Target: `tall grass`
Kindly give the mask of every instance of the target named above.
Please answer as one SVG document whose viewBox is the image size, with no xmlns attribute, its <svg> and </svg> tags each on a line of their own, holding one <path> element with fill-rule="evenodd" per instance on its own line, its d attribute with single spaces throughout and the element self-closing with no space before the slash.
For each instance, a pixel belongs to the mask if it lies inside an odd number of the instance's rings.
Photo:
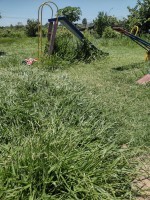
<svg viewBox="0 0 150 200">
<path fill-rule="evenodd" d="M 1 28 L 0 26 L 0 37 L 3 38 L 8 38 L 6 37 L 13 38 L 21 38 L 25 37 L 24 28 L 14 29 L 16 28 Z"/>
<path fill-rule="evenodd" d="M 30 69 L 23 69 L 14 74 L 10 72 L 9 76 L 1 76 L 2 83 L 1 88 L 0 118 L 1 164 L 0 176 L 1 178 L 1 199 L 45 199 L 49 198 L 56 199 L 116 199 L 123 195 L 125 199 L 129 197 L 129 191 L 130 186 L 129 181 L 130 167 L 125 158 L 128 154 L 121 151 L 120 147 L 116 142 L 114 125 L 108 122 L 103 113 L 103 109 L 92 102 L 84 93 L 84 89 L 81 85 L 72 82 L 67 78 L 61 78 L 56 81 L 49 75 L 44 72 L 38 71 L 34 72 Z"/>
<path fill-rule="evenodd" d="M 90 43 L 90 42 L 86 37 L 84 40 L 80 41 L 73 36 L 68 30 L 59 30 L 56 37 L 54 47 L 54 53 L 53 51 L 54 56 L 57 56 L 57 59 L 61 59 L 69 62 L 70 63 L 82 61 L 87 63 L 102 57 L 106 56 L 106 53 L 103 52 Z M 47 44 L 45 49 L 45 53 L 47 53 L 48 49 L 48 44 Z"/>
<path fill-rule="evenodd" d="M 114 45 L 111 50 L 110 47 L 113 41 L 108 41 L 108 45 L 103 49 L 111 53 L 110 57 L 87 64 L 82 63 L 76 64 L 72 64 L 70 68 L 53 71 L 53 74 L 44 66 L 40 62 L 38 68 L 21 64 L 23 57 L 31 53 L 36 42 L 31 43 L 31 40 L 25 40 L 23 50 L 22 45 L 15 43 L 9 45 L 3 46 L 3 50 L 8 53 L 13 54 L 15 44 L 17 47 L 18 57 L 12 56 L 7 56 L 0 58 L 0 139 L 0 198 L 3 200 L 19 199 L 23 200 L 32 199 L 39 199 L 43 200 L 48 199 L 67 199 L 120 200 L 134 199 L 135 194 L 132 190 L 131 184 L 136 174 L 135 167 L 137 154 L 146 151 L 149 147 L 148 120 L 149 111 L 143 113 L 143 108 L 141 105 L 148 107 L 148 86 L 141 87 L 134 84 L 135 74 L 140 74 L 140 68 L 129 66 L 129 62 L 133 61 L 131 54 L 132 48 L 125 47 L 125 53 L 123 48 L 119 48 Z M 122 55 L 118 56 L 122 52 L 127 54 L 129 59 L 127 61 Z M 53 61 L 48 64 L 61 65 L 61 62 L 55 64 L 55 57 Z M 137 61 L 137 55 L 133 58 Z M 122 71 L 117 70 L 121 66 Z M 22 53 L 26 48 L 27 52 Z M 136 48 L 135 52 L 139 52 Z"/>
</svg>

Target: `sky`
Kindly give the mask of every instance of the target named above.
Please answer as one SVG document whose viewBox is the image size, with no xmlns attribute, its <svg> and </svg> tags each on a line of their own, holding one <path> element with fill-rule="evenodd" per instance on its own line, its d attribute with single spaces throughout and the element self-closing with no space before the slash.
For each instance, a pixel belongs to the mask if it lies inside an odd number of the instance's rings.
<svg viewBox="0 0 150 200">
<path fill-rule="evenodd" d="M 128 5 L 132 8 L 136 5 L 137 1 L 138 0 L 53 0 L 53 2 L 57 5 L 59 9 L 63 8 L 67 6 L 80 7 L 82 11 L 81 22 L 83 18 L 87 18 L 87 22 L 91 22 L 97 17 L 98 13 L 102 11 L 107 13 L 109 15 L 114 16 L 120 19 L 127 16 L 129 13 L 127 7 Z M 26 24 L 27 20 L 28 19 L 32 19 L 36 20 L 38 17 L 38 9 L 41 4 L 47 0 L 0 0 L 0 12 L 2 17 L 0 20 L 0 26 L 9 26 L 10 24 L 15 25 L 19 23 L 17 22 L 21 22 L 22 24 Z M 51 11 L 49 7 L 44 7 L 43 12 L 43 24 L 46 23 L 49 18 L 51 18 Z M 56 13 L 56 9 L 57 8 L 53 7 L 54 11 L 54 13 Z"/>
</svg>

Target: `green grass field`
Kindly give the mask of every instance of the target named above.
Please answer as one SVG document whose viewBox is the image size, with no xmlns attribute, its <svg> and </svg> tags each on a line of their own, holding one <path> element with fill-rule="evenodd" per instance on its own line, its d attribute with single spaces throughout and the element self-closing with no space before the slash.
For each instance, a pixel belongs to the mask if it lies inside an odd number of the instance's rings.
<svg viewBox="0 0 150 200">
<path fill-rule="evenodd" d="M 0 171 L 0 199 L 5 200 L 69 200 L 73 199 L 98 200 L 128 200 L 136 199 L 141 191 L 133 189 L 132 184 L 136 177 L 140 172 L 139 167 L 141 164 L 139 158 L 143 158 L 143 163 L 149 160 L 150 144 L 150 85 L 139 85 L 135 82 L 147 73 L 150 68 L 150 64 L 144 61 L 144 50 L 126 38 L 106 40 L 102 39 L 93 40 L 94 44 L 98 46 L 102 51 L 109 53 L 109 56 L 94 61 L 90 63 L 78 62 L 71 63 L 53 60 L 49 62 L 38 62 L 31 66 L 23 65 L 22 61 L 26 58 L 37 56 L 37 39 L 29 38 L 25 38 L 13 39 L 15 38 L 0 39 L 1 47 L 1 51 L 7 52 L 5 56 L 0 57 Z"/>
</svg>

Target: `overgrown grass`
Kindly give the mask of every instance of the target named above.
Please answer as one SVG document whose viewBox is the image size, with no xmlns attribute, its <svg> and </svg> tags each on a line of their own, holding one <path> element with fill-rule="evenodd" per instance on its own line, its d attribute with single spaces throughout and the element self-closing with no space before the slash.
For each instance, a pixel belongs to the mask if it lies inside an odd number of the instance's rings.
<svg viewBox="0 0 150 200">
<path fill-rule="evenodd" d="M 104 57 L 108 54 L 99 49 L 90 42 L 88 37 L 85 37 L 85 39 L 81 41 L 73 36 L 68 30 L 64 30 L 60 31 L 60 29 L 55 40 L 53 53 L 53 57 L 57 57 L 57 59 L 65 60 L 67 62 L 69 62 L 69 64 L 75 62 L 83 62 L 88 63 L 94 60 L 96 60 Z M 45 49 L 45 53 L 49 52 L 48 51 L 48 47 L 49 45 L 47 44 Z M 52 58 L 51 56 L 50 59 Z"/>
<path fill-rule="evenodd" d="M 4 41 L 2 50 L 6 52 L 6 56 L 0 57 L 0 77 L 1 81 L 0 92 L 0 184 L 0 198 L 4 200 L 19 199 L 25 200 L 28 199 L 61 199 L 118 200 L 134 199 L 135 194 L 131 187 L 132 181 L 136 175 L 135 167 L 137 163 L 135 158 L 149 150 L 150 145 L 149 141 L 149 85 L 145 86 L 140 86 L 136 84 L 136 80 L 147 73 L 148 64 L 143 63 L 143 51 L 137 46 L 131 43 L 127 44 L 124 39 L 104 40 L 97 40 L 93 41 L 105 52 L 109 52 L 109 56 L 88 64 L 82 63 L 75 63 L 63 69 L 64 63 L 57 62 L 55 67 L 55 58 L 48 63 L 49 69 L 44 62 L 29 67 L 21 64 L 23 59 L 30 55 L 31 57 L 36 55 L 37 40 L 24 39 L 22 44 L 16 41 L 8 46 Z M 53 72 L 49 71 L 52 65 Z"/>
<path fill-rule="evenodd" d="M 0 37 L 3 38 L 9 38 L 7 37 L 12 38 L 21 38 L 25 37 L 25 32 L 23 27 L 21 28 L 5 28 L 7 27 L 3 28 L 5 27 L 0 27 Z"/>
</svg>

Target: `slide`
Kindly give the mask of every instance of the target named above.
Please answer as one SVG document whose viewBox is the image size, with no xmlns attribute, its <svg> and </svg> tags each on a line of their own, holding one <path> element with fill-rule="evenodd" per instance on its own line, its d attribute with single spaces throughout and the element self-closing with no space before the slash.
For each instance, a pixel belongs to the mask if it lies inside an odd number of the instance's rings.
<svg viewBox="0 0 150 200">
<path fill-rule="evenodd" d="M 83 41 L 81 40 L 85 39 L 84 35 L 78 30 L 78 28 L 69 21 L 68 21 L 66 17 L 58 17 L 58 20 L 61 24 L 62 24 L 71 32 L 80 40 Z M 57 18 L 52 18 L 47 20 L 50 22 L 55 22 L 57 19 Z M 90 42 L 89 41 L 90 44 L 93 48 L 98 50 L 97 47 L 96 47 Z"/>
</svg>

